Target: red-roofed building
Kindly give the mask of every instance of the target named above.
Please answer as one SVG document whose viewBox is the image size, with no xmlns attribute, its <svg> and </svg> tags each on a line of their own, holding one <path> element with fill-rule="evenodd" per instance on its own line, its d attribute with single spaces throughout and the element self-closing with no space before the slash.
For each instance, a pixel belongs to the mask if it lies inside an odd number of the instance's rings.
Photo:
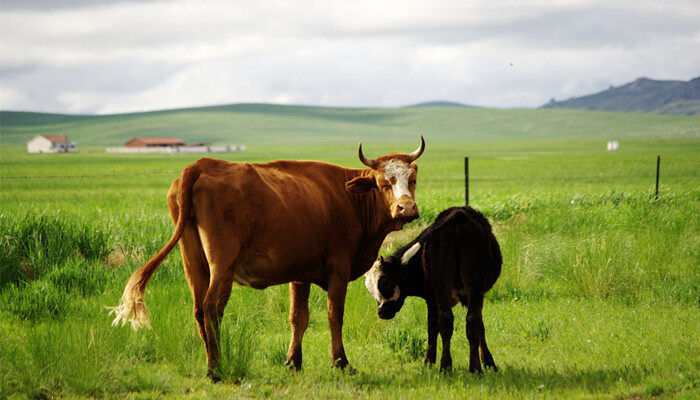
<svg viewBox="0 0 700 400">
<path fill-rule="evenodd" d="M 125 143 L 125 147 L 174 147 L 183 146 L 186 144 L 179 139 L 172 137 L 151 137 L 147 138 L 135 138 Z"/>
<path fill-rule="evenodd" d="M 73 153 L 77 152 L 77 146 L 75 142 L 71 141 L 64 137 L 56 135 L 37 135 L 27 143 L 27 148 L 29 153 Z"/>
</svg>

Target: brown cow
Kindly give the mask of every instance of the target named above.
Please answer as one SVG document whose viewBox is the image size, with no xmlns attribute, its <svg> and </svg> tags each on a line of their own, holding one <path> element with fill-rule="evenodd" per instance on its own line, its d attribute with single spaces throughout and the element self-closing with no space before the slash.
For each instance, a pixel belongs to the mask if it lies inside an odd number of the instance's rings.
<svg viewBox="0 0 700 400">
<path fill-rule="evenodd" d="M 302 364 L 301 342 L 309 319 L 308 300 L 311 282 L 328 291 L 328 317 L 331 333 L 332 361 L 341 369 L 348 365 L 342 341 L 342 326 L 347 283 L 362 276 L 371 266 L 386 235 L 420 216 L 414 199 L 417 171 L 415 161 L 423 152 L 425 145 L 422 135 L 420 148 L 408 155 L 394 154 L 374 159 L 365 159 L 360 143 L 359 158 L 370 169 L 350 169 L 317 161 L 277 161 L 260 164 L 239 163 L 203 158 L 185 168 L 180 177 L 173 182 L 168 194 L 168 205 L 176 229 L 168 243 L 146 264 L 134 272 L 127 283 L 120 304 L 112 310 L 117 314 L 113 324 L 125 323 L 132 313 L 131 323 L 135 330 L 142 325 L 149 326 L 149 315 L 143 301 L 145 287 L 159 264 L 179 241 L 185 270 L 194 301 L 194 314 L 207 351 L 208 375 L 218 381 L 218 326 L 229 297 L 233 282 L 258 289 L 289 282 L 291 338 L 286 364 L 299 370 Z"/>
</svg>

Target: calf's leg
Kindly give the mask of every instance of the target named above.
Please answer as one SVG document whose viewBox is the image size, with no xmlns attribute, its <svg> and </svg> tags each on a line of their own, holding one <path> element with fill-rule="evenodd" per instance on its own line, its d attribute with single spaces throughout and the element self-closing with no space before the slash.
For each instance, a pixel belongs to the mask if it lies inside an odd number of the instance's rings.
<svg viewBox="0 0 700 400">
<path fill-rule="evenodd" d="M 454 318 L 450 303 L 448 298 L 443 298 L 446 296 L 439 296 L 437 303 L 440 337 L 441 335 L 443 349 L 441 358 L 440 371 L 448 371 L 452 369 L 451 344 L 451 339 L 453 332 L 453 326 Z"/>
<path fill-rule="evenodd" d="M 291 327 L 291 339 L 285 365 L 296 370 L 300 370 L 302 366 L 302 340 L 309 321 L 309 313 L 308 302 L 310 291 L 310 283 L 303 283 L 291 282 L 289 288 L 290 309 L 289 320 Z"/>
<path fill-rule="evenodd" d="M 424 364 L 434 364 L 436 360 L 437 338 L 439 330 L 438 315 L 436 301 L 432 296 L 428 296 L 428 299 L 426 300 L 428 313 L 428 338 L 426 351 L 424 359 Z"/>
<path fill-rule="evenodd" d="M 468 310 L 466 318 L 466 335 L 469 343 L 470 355 L 469 372 L 475 372 L 482 373 L 481 362 L 479 351 L 480 342 L 484 332 L 481 312 L 483 304 L 483 294 L 476 291 L 470 291 L 468 297 Z"/>
</svg>

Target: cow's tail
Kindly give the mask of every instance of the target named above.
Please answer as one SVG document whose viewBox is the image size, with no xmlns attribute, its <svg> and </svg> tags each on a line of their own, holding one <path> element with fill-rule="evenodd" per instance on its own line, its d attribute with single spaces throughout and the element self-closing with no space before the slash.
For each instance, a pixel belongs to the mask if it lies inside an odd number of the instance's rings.
<svg viewBox="0 0 700 400">
<path fill-rule="evenodd" d="M 198 178 L 201 172 L 196 166 L 188 166 L 182 171 L 177 197 L 179 208 L 178 219 L 174 233 L 164 247 L 148 262 L 133 273 L 127 282 L 119 306 L 107 308 L 116 315 L 111 325 L 115 326 L 119 324 L 124 325 L 130 320 L 132 328 L 136 330 L 143 326 L 150 328 L 150 316 L 144 302 L 144 296 L 146 285 L 157 268 L 178 242 L 192 214 L 192 188 L 194 183 Z"/>
</svg>

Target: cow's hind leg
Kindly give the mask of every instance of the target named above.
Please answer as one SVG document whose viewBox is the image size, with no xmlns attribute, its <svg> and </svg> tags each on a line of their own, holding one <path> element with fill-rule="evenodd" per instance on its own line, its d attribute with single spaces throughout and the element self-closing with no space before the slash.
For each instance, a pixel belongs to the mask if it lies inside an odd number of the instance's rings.
<svg viewBox="0 0 700 400">
<path fill-rule="evenodd" d="M 187 226 L 180 240 L 180 244 L 185 272 L 193 298 L 194 307 L 194 314 L 198 327 L 198 329 L 206 348 L 207 344 L 206 333 L 204 321 L 204 302 L 210 282 L 209 269 L 207 262 L 202 249 L 196 229 Z"/>
<path fill-rule="evenodd" d="M 208 371 L 207 375 L 215 382 L 221 380 L 220 361 L 220 322 L 223 316 L 224 310 L 230 296 L 233 274 L 231 273 L 224 275 L 212 274 L 210 286 L 204 301 L 204 319 L 207 349 Z"/>
<path fill-rule="evenodd" d="M 297 370 L 300 370 L 302 366 L 302 340 L 309 321 L 309 313 L 308 302 L 310 291 L 310 283 L 304 283 L 292 282 L 289 286 L 290 309 L 289 320 L 291 327 L 291 338 L 287 358 L 285 365 Z"/>
<path fill-rule="evenodd" d="M 203 306 L 210 280 L 208 264 L 203 250 L 201 241 L 195 225 L 190 222 L 185 228 L 179 242 L 185 274 L 193 297 L 194 313 L 200 335 L 206 348 L 207 344 L 204 322 L 204 311 Z M 179 208 L 176 199 L 176 190 L 170 189 L 168 201 L 172 220 L 176 225 L 178 220 Z"/>
</svg>

